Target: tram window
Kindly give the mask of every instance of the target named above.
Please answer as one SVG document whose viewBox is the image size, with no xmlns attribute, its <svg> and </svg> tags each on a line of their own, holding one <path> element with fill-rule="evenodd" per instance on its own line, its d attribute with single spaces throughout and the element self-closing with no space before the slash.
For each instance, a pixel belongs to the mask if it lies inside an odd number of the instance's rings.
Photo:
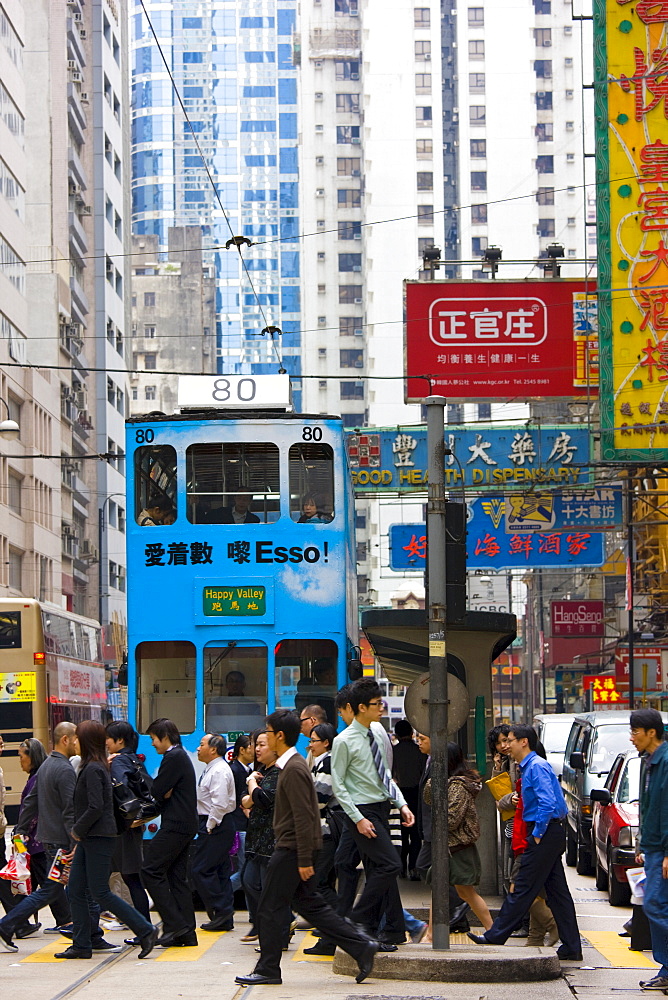
<svg viewBox="0 0 668 1000">
<path fill-rule="evenodd" d="M 135 452 L 135 514 L 137 523 L 143 526 L 155 526 L 174 523 L 177 511 L 176 494 L 176 451 L 172 446 L 157 445 L 137 448 Z"/>
<path fill-rule="evenodd" d="M 220 641 L 206 645 L 204 654 L 205 729 L 209 732 L 227 733 L 237 731 L 250 732 L 263 724 L 267 708 L 267 649 L 265 645 L 246 646 Z"/>
<path fill-rule="evenodd" d="M 144 733 L 152 721 L 157 718 L 166 717 L 172 719 L 181 733 L 194 732 L 196 716 L 196 650 L 192 643 L 185 641 L 148 641 L 138 644 L 136 651 L 138 715 L 138 730 Z"/>
<path fill-rule="evenodd" d="M 22 643 L 21 636 L 21 611 L 8 611 L 0 614 L 0 649 L 12 649 L 21 648 Z"/>
<path fill-rule="evenodd" d="M 334 702 L 337 689 L 337 674 L 338 648 L 334 641 L 323 639 L 289 639 L 278 643 L 275 652 L 275 701 L 277 707 L 295 708 L 300 714 L 309 705 L 318 704 L 325 710 L 329 723 L 336 725 Z"/>
<path fill-rule="evenodd" d="M 186 451 L 186 469 L 188 502 L 187 517 L 193 523 L 216 524 L 235 524 L 266 523 L 276 521 L 280 513 L 279 449 L 274 443 L 226 442 L 191 445 Z"/>
<path fill-rule="evenodd" d="M 334 507 L 333 451 L 329 445 L 318 443 L 302 443 L 291 446 L 289 453 L 289 472 L 291 517 L 296 521 L 310 523 L 329 523 L 334 517 Z"/>
</svg>

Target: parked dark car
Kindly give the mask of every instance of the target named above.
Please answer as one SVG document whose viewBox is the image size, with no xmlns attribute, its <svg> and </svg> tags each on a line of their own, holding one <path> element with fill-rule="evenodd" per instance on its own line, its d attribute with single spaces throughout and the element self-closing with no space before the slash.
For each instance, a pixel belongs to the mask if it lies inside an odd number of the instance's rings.
<svg viewBox="0 0 668 1000">
<path fill-rule="evenodd" d="M 592 827 L 592 854 L 595 866 L 596 888 L 607 891 L 612 906 L 628 905 L 630 901 L 630 889 L 625 870 L 637 866 L 635 860 L 635 841 L 638 829 L 639 815 L 639 797 L 641 762 L 635 748 L 617 756 L 610 770 L 604 788 L 591 790 L 591 799 L 594 804 Z"/>
</svg>

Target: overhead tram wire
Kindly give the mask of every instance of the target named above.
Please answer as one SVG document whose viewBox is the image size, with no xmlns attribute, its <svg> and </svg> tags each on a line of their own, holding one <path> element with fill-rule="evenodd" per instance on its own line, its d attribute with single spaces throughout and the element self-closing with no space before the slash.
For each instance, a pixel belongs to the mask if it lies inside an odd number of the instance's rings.
<svg viewBox="0 0 668 1000">
<path fill-rule="evenodd" d="M 155 43 L 177 99 L 182 113 L 188 127 L 217 202 L 221 210 L 230 233 L 231 238 L 224 247 L 229 250 L 232 244 L 236 247 L 243 270 L 256 302 L 264 323 L 262 334 L 268 333 L 278 364 L 280 373 L 285 373 L 282 356 L 278 349 L 275 336 L 282 332 L 278 327 L 272 325 L 268 320 L 250 274 L 248 267 L 242 253 L 242 247 L 245 243 L 252 246 L 251 241 L 244 237 L 234 234 L 229 215 L 223 203 L 209 166 L 189 117 L 182 98 L 175 81 L 173 75 L 146 8 L 144 0 L 139 0 Z"/>
</svg>

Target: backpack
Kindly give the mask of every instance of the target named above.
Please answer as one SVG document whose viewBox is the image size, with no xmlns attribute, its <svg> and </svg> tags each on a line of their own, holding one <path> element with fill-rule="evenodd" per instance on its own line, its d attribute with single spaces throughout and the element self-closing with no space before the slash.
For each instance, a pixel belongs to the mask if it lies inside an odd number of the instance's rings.
<svg viewBox="0 0 668 1000">
<path fill-rule="evenodd" d="M 129 830 L 133 822 L 137 819 L 142 808 L 142 804 L 133 791 L 122 782 L 112 777 L 111 782 L 112 786 L 113 808 L 117 834 L 121 834 Z"/>
<path fill-rule="evenodd" d="M 128 786 L 140 803 L 140 809 L 136 818 L 146 823 L 160 814 L 160 808 L 152 794 L 153 780 L 147 772 L 142 762 L 136 756 L 133 762 L 136 769 L 127 775 Z"/>
</svg>

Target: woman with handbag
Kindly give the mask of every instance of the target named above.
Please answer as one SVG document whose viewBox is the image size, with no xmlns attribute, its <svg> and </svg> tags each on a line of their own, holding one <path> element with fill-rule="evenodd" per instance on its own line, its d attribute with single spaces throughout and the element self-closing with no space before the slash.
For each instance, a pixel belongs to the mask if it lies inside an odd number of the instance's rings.
<svg viewBox="0 0 668 1000">
<path fill-rule="evenodd" d="M 146 958 L 157 942 L 158 930 L 136 909 L 110 891 L 109 880 L 116 836 L 111 777 L 106 752 L 106 732 L 101 723 L 90 720 L 79 724 L 76 731 L 81 755 L 81 762 L 74 793 L 74 824 L 70 836 L 76 842 L 68 884 L 68 891 L 73 921 L 73 945 L 54 957 L 70 959 L 88 959 L 92 958 L 91 927 L 87 897 L 88 892 L 102 910 L 108 910 L 133 930 L 141 945 L 140 959 Z"/>
<path fill-rule="evenodd" d="M 112 872 L 119 872 L 130 893 L 133 906 L 150 922 L 149 899 L 141 879 L 143 830 L 142 826 L 133 827 L 119 835 L 115 843 L 112 861 Z M 138 735 L 128 722 L 120 720 L 109 723 L 106 727 L 106 748 L 109 755 L 111 778 L 132 790 L 132 778 L 144 767 L 135 752 L 138 744 Z M 132 939 L 132 944 L 138 944 L 137 940 Z"/>
</svg>

